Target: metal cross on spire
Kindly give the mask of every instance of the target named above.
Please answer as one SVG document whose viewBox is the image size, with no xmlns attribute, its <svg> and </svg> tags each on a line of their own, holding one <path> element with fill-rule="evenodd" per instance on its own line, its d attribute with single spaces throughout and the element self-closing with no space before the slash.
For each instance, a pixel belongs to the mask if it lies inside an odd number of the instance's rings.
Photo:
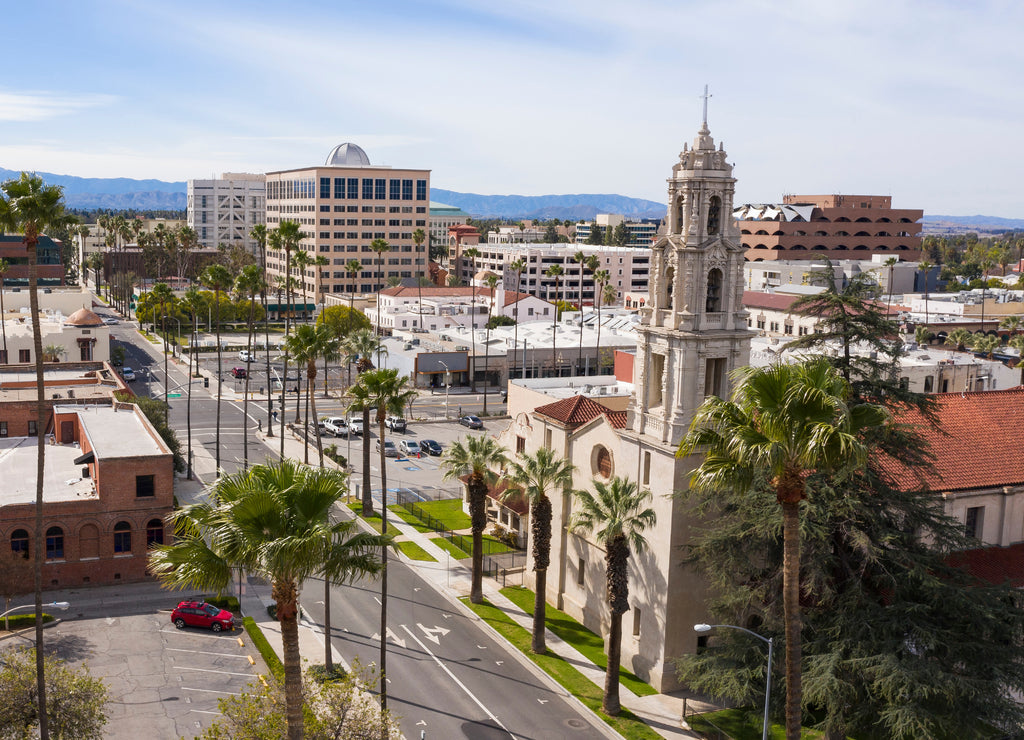
<svg viewBox="0 0 1024 740">
<path fill-rule="evenodd" d="M 704 87 L 704 92 L 702 96 L 700 96 L 703 100 L 703 123 L 704 127 L 707 127 L 707 115 L 708 99 L 713 96 L 708 92 L 708 86 L 706 83 Z"/>
</svg>

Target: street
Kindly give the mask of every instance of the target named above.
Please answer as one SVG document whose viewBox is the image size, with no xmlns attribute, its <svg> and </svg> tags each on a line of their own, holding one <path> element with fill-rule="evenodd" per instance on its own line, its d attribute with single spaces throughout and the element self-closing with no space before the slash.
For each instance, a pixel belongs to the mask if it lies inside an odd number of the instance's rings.
<svg viewBox="0 0 1024 740">
<path fill-rule="evenodd" d="M 418 572 L 392 555 L 389 564 L 389 673 L 389 707 L 399 717 L 404 736 L 466 739 L 597 737 L 600 732 L 574 702 L 522 664 L 524 658 L 498 640 Z M 332 644 L 347 663 L 375 664 L 379 657 L 380 617 L 379 582 L 360 581 L 352 585 L 332 587 Z M 162 397 L 166 381 L 171 395 L 169 421 L 186 448 L 187 368 L 169 363 L 169 382 L 165 377 L 159 346 L 151 345 L 128 325 L 120 325 L 114 334 L 126 349 L 125 364 L 143 372 L 133 384 L 135 393 Z M 276 457 L 280 442 L 278 436 L 264 443 L 256 435 L 261 420 L 266 430 L 267 401 L 249 403 L 248 423 L 243 429 L 243 403 L 234 399 L 221 401 L 221 468 L 230 474 L 242 467 L 244 434 L 249 434 L 249 463 Z M 439 457 L 388 459 L 388 499 L 400 488 L 425 499 L 460 496 L 462 486 L 442 479 Z M 202 379 L 192 379 L 191 425 L 196 474 L 207 484 L 215 477 L 216 399 L 215 383 L 204 389 Z M 508 423 L 508 419 L 486 419 L 484 432 L 472 432 L 454 422 L 410 422 L 406 433 L 392 435 L 396 442 L 403 438 L 436 439 L 443 447 L 470 434 L 492 434 Z M 312 619 L 323 626 L 323 582 L 306 583 L 301 605 Z M 324 444 L 335 444 L 354 466 L 353 488 L 359 485 L 362 439 L 325 438 Z M 449 397 L 451 415 L 476 411 L 482 406 L 479 397 Z M 344 414 L 343 405 L 336 399 L 316 399 L 319 416 Z M 416 402 L 417 409 L 432 408 L 444 419 L 444 395 L 427 396 Z M 371 474 L 375 479 L 374 498 L 381 501 L 379 455 L 371 453 Z M 294 420 L 295 405 L 290 393 L 284 419 Z M 299 448 L 290 432 L 286 432 L 291 454 Z M 259 387 L 262 376 L 255 373 L 249 387 Z M 310 446 L 309 461 L 316 463 L 315 444 Z M 236 380 L 224 385 L 234 397 Z M 315 663 L 323 660 L 319 656 L 305 656 Z M 237 381 L 239 396 L 245 381 Z M 347 509 L 337 511 L 340 516 L 350 515 Z"/>
</svg>

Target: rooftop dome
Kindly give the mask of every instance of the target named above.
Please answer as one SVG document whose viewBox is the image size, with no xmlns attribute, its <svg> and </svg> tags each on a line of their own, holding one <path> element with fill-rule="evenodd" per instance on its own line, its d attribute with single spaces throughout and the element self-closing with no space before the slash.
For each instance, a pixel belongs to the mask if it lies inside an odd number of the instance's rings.
<svg viewBox="0 0 1024 740">
<path fill-rule="evenodd" d="M 65 321 L 65 325 L 84 327 L 102 326 L 103 322 L 100 317 L 89 309 L 83 307 L 71 314 Z"/>
<path fill-rule="evenodd" d="M 353 167 L 370 166 L 370 162 L 364 150 L 360 147 L 352 143 L 344 143 L 335 147 L 329 154 L 325 163 L 326 166 L 346 166 Z"/>
</svg>

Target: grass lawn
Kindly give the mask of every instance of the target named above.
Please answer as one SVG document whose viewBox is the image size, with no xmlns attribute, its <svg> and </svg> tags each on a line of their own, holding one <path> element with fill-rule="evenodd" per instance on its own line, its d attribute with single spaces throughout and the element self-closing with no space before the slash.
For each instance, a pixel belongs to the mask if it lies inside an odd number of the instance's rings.
<svg viewBox="0 0 1024 740">
<path fill-rule="evenodd" d="M 443 499 L 417 504 L 418 509 L 434 518 L 436 525 L 455 531 L 466 529 L 471 526 L 471 519 L 462 509 L 462 499 Z M 426 525 L 424 521 L 400 506 L 395 505 L 388 508 L 405 522 L 415 527 L 418 531 L 427 533 L 435 531 Z M 484 535 L 484 542 L 485 554 L 494 554 L 508 552 L 514 549 L 495 538 Z"/>
<path fill-rule="evenodd" d="M 735 740 L 759 740 L 762 736 L 763 707 L 757 709 L 751 708 L 726 709 L 701 715 L 690 716 L 686 720 L 693 730 L 713 737 L 717 728 L 726 733 Z M 767 736 L 773 740 L 785 740 L 785 726 L 773 723 Z M 822 733 L 814 730 L 802 729 L 801 738 L 815 739 L 824 737 Z"/>
<path fill-rule="evenodd" d="M 448 541 L 442 537 L 431 538 L 431 541 L 443 550 L 447 551 L 453 558 L 461 560 L 471 557 L 470 555 Z"/>
<path fill-rule="evenodd" d="M 415 542 L 409 541 L 402 541 L 397 543 L 399 549 L 408 557 L 414 560 L 436 562 L 436 559 Z"/>
<path fill-rule="evenodd" d="M 381 533 L 382 531 L 382 520 L 379 514 L 375 512 L 374 516 L 370 517 L 363 516 L 362 511 L 362 501 L 348 504 L 349 508 L 358 516 L 368 523 L 376 532 Z"/>
<path fill-rule="evenodd" d="M 464 599 L 464 603 L 505 638 L 586 705 L 613 728 L 628 740 L 659 740 L 661 736 L 641 721 L 627 709 L 623 708 L 619 716 L 612 718 L 601 712 L 603 689 L 595 685 L 564 659 L 552 654 L 538 655 L 530 653 L 531 634 L 514 622 L 509 616 L 486 601 L 481 604 L 473 604 Z"/>
<path fill-rule="evenodd" d="M 391 505 L 388 510 L 405 523 L 415 528 L 418 532 L 425 533 L 432 533 L 434 530 L 424 524 L 421 520 L 405 510 L 404 508 L 398 505 Z"/>
<path fill-rule="evenodd" d="M 604 651 L 604 642 L 602 637 L 594 633 L 568 615 L 548 605 L 545 610 L 546 625 L 552 632 L 577 650 L 602 670 L 607 670 L 607 657 Z M 532 616 L 534 605 L 534 592 L 523 587 L 508 587 L 501 590 L 503 594 L 524 611 Z M 639 696 L 653 695 L 658 693 L 655 689 L 627 670 L 620 667 L 620 684 Z"/>
</svg>

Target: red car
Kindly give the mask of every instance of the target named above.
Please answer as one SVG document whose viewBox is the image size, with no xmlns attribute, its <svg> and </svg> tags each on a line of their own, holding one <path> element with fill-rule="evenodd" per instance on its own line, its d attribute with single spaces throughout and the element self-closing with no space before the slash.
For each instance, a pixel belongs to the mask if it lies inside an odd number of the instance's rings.
<svg viewBox="0 0 1024 740">
<path fill-rule="evenodd" d="M 171 614 L 171 620 L 178 629 L 182 629 L 186 626 L 208 627 L 214 632 L 225 630 L 230 631 L 234 629 L 233 613 L 205 602 L 183 601 L 178 604 Z"/>
<path fill-rule="evenodd" d="M 231 369 L 231 374 L 236 378 L 241 379 L 247 377 L 247 372 L 245 368 L 241 367 L 235 367 Z"/>
</svg>

